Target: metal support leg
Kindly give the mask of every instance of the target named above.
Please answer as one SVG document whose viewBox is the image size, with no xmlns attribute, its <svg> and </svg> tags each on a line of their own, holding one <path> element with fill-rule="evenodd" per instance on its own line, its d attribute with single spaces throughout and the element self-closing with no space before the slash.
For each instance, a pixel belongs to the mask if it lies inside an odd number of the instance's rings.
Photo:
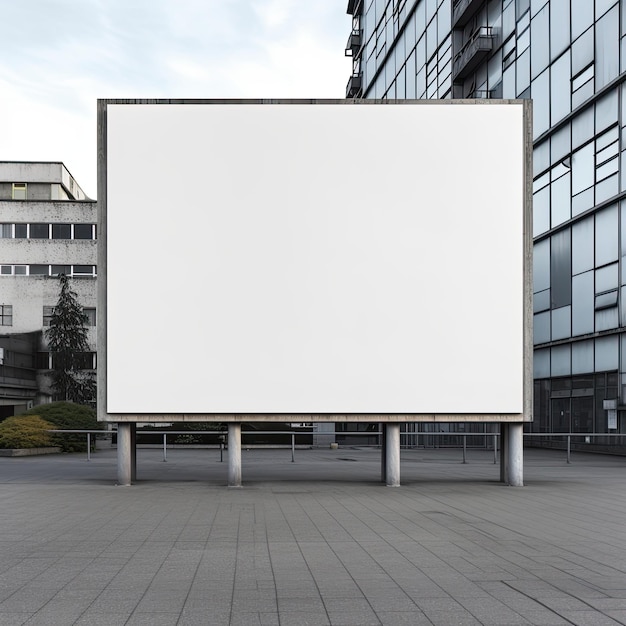
<svg viewBox="0 0 626 626">
<path fill-rule="evenodd" d="M 508 475 L 508 483 L 512 486 L 520 487 L 523 486 L 523 423 L 511 423 L 508 428 L 509 432 Z"/>
<path fill-rule="evenodd" d="M 118 423 L 117 436 L 117 469 L 118 479 L 117 484 L 121 486 L 130 486 L 132 482 L 131 477 L 131 427 L 129 423 Z"/>
<path fill-rule="evenodd" d="M 386 435 L 386 485 L 396 487 L 400 486 L 400 425 L 397 423 L 390 423 L 385 425 Z"/>
<path fill-rule="evenodd" d="M 241 423 L 232 423 L 228 425 L 228 487 L 241 487 L 242 481 L 241 454 Z"/>
</svg>

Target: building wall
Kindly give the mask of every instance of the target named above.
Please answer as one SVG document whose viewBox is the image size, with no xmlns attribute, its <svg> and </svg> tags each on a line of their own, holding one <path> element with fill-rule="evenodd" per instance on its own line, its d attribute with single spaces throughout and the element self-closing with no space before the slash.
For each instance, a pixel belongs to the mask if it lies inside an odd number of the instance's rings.
<svg viewBox="0 0 626 626">
<path fill-rule="evenodd" d="M 58 299 L 60 286 L 57 276 L 60 272 L 73 277 L 72 286 L 90 319 L 89 344 L 94 353 L 96 349 L 96 238 L 97 204 L 86 198 L 79 186 L 61 163 L 28 163 L 0 162 L 0 314 L 0 334 L 9 337 L 26 336 L 35 338 L 33 343 L 37 386 L 35 403 L 49 400 L 52 394 L 49 377 L 49 359 L 46 353 L 45 330 L 49 322 L 47 318 Z M 32 389 L 24 390 L 23 398 L 16 397 L 15 384 L 6 399 L 5 404 L 13 403 L 21 409 L 26 402 L 33 402 Z M 13 199 L 15 184 L 26 185 L 26 199 Z M 0 399 L 9 381 L 0 373 Z"/>
<path fill-rule="evenodd" d="M 362 47 L 350 49 L 360 89 L 347 94 L 369 98 L 532 98 L 534 111 L 534 296 L 535 390 L 534 431 L 626 432 L 626 274 L 623 263 L 626 256 L 626 178 L 622 173 L 624 128 L 626 124 L 626 3 L 613 0 L 359 0 L 348 4 Z M 616 398 L 619 418 L 614 425 L 602 401 Z"/>
</svg>

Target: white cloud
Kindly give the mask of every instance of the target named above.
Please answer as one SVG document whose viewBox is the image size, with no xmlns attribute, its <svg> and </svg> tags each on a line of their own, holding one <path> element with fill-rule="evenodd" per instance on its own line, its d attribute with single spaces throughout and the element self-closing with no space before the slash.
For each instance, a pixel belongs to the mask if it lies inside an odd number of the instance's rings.
<svg viewBox="0 0 626 626">
<path fill-rule="evenodd" d="M 23 29 L 6 29 L 0 41 L 0 147 L 2 160 L 62 160 L 90 196 L 96 195 L 96 98 L 205 97 L 342 98 L 351 67 L 342 54 L 351 23 L 338 0 L 317 0 L 313 3 L 290 0 L 99 0 L 23 0 L 3 4 L 3 22 L 28 25 Z"/>
</svg>

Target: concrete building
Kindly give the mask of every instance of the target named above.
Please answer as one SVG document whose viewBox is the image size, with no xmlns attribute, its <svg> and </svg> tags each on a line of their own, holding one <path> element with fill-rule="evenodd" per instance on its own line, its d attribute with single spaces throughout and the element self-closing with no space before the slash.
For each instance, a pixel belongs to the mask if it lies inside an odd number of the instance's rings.
<svg viewBox="0 0 626 626">
<path fill-rule="evenodd" d="M 623 265 L 626 253 L 626 176 L 623 169 L 623 129 L 626 123 L 626 2 L 609 0 L 349 0 L 347 10 L 354 18 L 345 53 L 353 58 L 353 71 L 347 86 L 347 98 L 413 99 L 432 98 L 533 98 L 534 119 L 534 422 L 530 428 L 534 433 L 575 432 L 586 435 L 579 440 L 590 448 L 622 441 L 596 435 L 626 433 L 626 271 Z"/>
<path fill-rule="evenodd" d="M 94 352 L 86 358 L 95 369 L 96 321 L 96 202 L 88 198 L 62 163 L 34 162 L 0 162 L 0 419 L 32 405 L 51 400 L 52 396 L 48 375 L 50 362 L 43 333 L 50 320 L 59 292 L 58 274 L 63 273 L 74 278 L 73 286 L 89 320 L 89 340 Z"/>
</svg>

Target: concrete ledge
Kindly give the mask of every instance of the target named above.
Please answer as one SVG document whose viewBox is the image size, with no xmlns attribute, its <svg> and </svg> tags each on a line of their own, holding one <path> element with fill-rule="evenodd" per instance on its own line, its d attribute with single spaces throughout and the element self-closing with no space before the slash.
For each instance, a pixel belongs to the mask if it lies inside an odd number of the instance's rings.
<svg viewBox="0 0 626 626">
<path fill-rule="evenodd" d="M 46 447 L 44 448 L 37 448 L 15 449 L 0 449 L 0 457 L 16 457 L 40 455 L 51 454 L 56 454 L 61 452 L 61 447 Z"/>
</svg>

